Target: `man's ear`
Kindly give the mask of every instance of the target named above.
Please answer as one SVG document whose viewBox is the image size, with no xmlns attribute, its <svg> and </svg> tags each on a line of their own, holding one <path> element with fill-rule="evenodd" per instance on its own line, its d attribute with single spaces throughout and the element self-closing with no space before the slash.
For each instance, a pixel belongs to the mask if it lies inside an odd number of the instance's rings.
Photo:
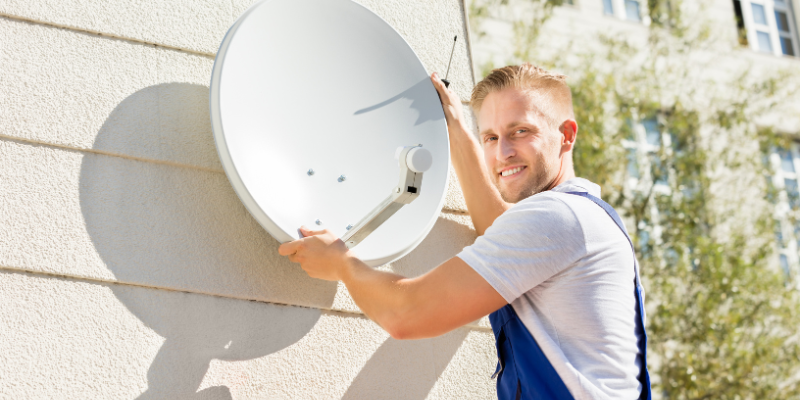
<svg viewBox="0 0 800 400">
<path fill-rule="evenodd" d="M 566 120 L 560 125 L 559 130 L 562 135 L 562 151 L 570 151 L 574 146 L 575 141 L 577 136 L 578 128 L 577 122 L 574 120 Z"/>
</svg>

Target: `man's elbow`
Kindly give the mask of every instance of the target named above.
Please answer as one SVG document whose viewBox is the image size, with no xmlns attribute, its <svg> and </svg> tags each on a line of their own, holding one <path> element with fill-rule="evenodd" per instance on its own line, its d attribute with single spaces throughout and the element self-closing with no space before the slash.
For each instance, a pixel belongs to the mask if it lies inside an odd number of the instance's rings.
<svg viewBox="0 0 800 400">
<path fill-rule="evenodd" d="M 393 339 L 400 340 L 404 340 L 411 339 L 413 338 L 410 330 L 400 328 L 396 328 L 392 328 L 386 329 L 389 334 Z"/>
<path fill-rule="evenodd" d="M 436 336 L 445 332 L 438 332 L 437 321 L 441 319 L 431 306 L 431 299 L 425 296 L 421 296 L 419 290 L 406 290 L 403 300 L 393 307 L 390 312 L 383 315 L 378 322 L 389 335 L 393 338 L 399 340 L 421 339 Z"/>
<path fill-rule="evenodd" d="M 416 339 L 418 333 L 414 326 L 413 322 L 409 316 L 394 315 L 390 320 L 381 324 L 384 329 L 392 338 L 399 340 Z"/>
<path fill-rule="evenodd" d="M 407 340 L 427 338 L 437 336 L 435 324 L 427 317 L 424 309 L 416 308 L 410 308 L 401 312 L 394 313 L 388 318 L 383 320 L 380 324 L 387 333 L 393 338 L 399 340 Z"/>
<path fill-rule="evenodd" d="M 447 332 L 452 329 L 437 323 L 436 321 L 419 314 L 410 314 L 404 317 L 393 318 L 390 322 L 381 325 L 391 337 L 397 340 L 408 340 L 423 339 L 438 336 Z"/>
</svg>

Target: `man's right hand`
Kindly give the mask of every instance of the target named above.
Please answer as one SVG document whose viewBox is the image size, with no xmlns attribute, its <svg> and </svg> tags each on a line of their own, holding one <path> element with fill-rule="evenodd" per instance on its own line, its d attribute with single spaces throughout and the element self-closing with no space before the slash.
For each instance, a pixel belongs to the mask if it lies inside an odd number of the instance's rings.
<svg viewBox="0 0 800 400">
<path fill-rule="evenodd" d="M 449 132 L 452 136 L 455 132 L 468 134 L 468 130 L 464 123 L 464 119 L 463 108 L 460 99 L 457 94 L 447 88 L 441 80 L 437 73 L 433 72 L 431 76 L 431 80 L 439 95 L 443 108 Z"/>
</svg>

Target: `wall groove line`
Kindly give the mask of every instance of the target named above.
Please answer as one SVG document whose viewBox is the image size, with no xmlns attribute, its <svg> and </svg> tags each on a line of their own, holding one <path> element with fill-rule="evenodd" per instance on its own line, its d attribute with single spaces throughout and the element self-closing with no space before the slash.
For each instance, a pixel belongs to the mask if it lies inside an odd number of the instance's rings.
<svg viewBox="0 0 800 400">
<path fill-rule="evenodd" d="M 40 141 L 8 135 L 0 133 L 0 140 L 6 140 L 28 145 L 37 145 L 51 147 L 59 150 L 79 152 L 114 157 L 159 165 L 164 165 L 181 168 L 185 168 L 214 173 L 220 174 L 224 174 L 224 171 L 215 169 L 163 160 L 132 156 L 123 154 L 99 150 L 74 147 L 66 145 Z M 456 209 L 443 207 L 440 211 L 444 213 L 459 215 L 470 215 L 467 211 Z"/>
<path fill-rule="evenodd" d="M 320 307 L 305 306 L 296 304 L 273 301 L 268 301 L 236 296 L 225 296 L 217 294 L 199 291 L 184 289 L 178 289 L 164 286 L 148 285 L 97 278 L 93 277 L 66 275 L 42 271 L 32 270 L 25 268 L 12 267 L 0 265 L 0 271 L 15 273 L 25 273 L 32 274 L 48 278 L 56 278 L 95 284 L 111 284 L 125 286 L 167 291 L 171 292 L 186 293 L 209 296 L 224 299 L 228 299 L 250 301 L 267 304 L 313 309 L 356 317 L 361 317 L 366 318 L 366 316 L 362 313 L 345 310 Z"/>
<path fill-rule="evenodd" d="M 158 290 L 181 293 L 188 293 L 226 299 L 246 301 L 251 301 L 264 304 L 312 309 L 316 309 L 325 314 L 356 318 L 369 319 L 366 315 L 361 312 L 340 309 L 321 307 L 314 307 L 282 302 L 261 300 L 244 297 L 232 296 L 225 296 L 201 291 L 185 290 L 162 286 L 157 286 L 138 284 L 134 283 L 102 279 L 90 277 L 59 274 L 43 271 L 39 271 L 22 268 L 0 265 L 0 272 L 37 275 L 39 277 L 54 279 L 63 279 L 94 284 L 101 284 L 116 285 Z M 472 324 L 467 324 L 462 327 L 475 331 L 486 331 L 491 332 L 490 328 Z"/>
<path fill-rule="evenodd" d="M 12 20 L 46 26 L 73 31 L 81 33 L 94 35 L 109 39 L 121 40 L 138 44 L 142 44 L 171 50 L 190 54 L 200 56 L 214 60 L 217 54 L 201 52 L 184 48 L 159 43 L 151 42 L 135 38 L 116 35 L 104 32 L 96 31 L 68 25 L 64 25 L 51 22 L 43 21 L 5 13 L 0 12 L 0 17 Z"/>
<path fill-rule="evenodd" d="M 442 214 L 443 213 L 459 215 L 464 215 L 469 216 L 469 212 L 464 210 L 458 209 L 448 208 L 446 207 L 441 209 Z"/>
<path fill-rule="evenodd" d="M 7 135 L 0 133 L 0 140 L 7 140 L 29 145 L 40 145 L 55 148 L 60 150 L 80 152 L 121 158 L 136 161 L 162 165 L 166 165 L 175 167 L 192 169 L 221 174 L 225 171 L 188 164 L 179 163 L 170 161 L 146 158 L 99 150 L 74 147 L 66 145 L 28 139 Z"/>
</svg>

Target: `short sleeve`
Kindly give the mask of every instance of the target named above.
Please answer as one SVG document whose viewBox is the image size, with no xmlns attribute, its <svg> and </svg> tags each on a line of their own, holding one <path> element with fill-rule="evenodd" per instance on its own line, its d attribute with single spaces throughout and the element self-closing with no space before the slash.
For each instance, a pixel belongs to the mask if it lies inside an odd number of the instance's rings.
<svg viewBox="0 0 800 400">
<path fill-rule="evenodd" d="M 574 264 L 586 254 L 586 242 L 580 223 L 574 212 L 557 194 L 543 193 L 529 198 L 515 205 L 495 220 L 491 227 L 471 245 L 462 250 L 457 256 L 469 265 L 487 281 L 506 301 L 510 303 L 528 291 Z"/>
</svg>

